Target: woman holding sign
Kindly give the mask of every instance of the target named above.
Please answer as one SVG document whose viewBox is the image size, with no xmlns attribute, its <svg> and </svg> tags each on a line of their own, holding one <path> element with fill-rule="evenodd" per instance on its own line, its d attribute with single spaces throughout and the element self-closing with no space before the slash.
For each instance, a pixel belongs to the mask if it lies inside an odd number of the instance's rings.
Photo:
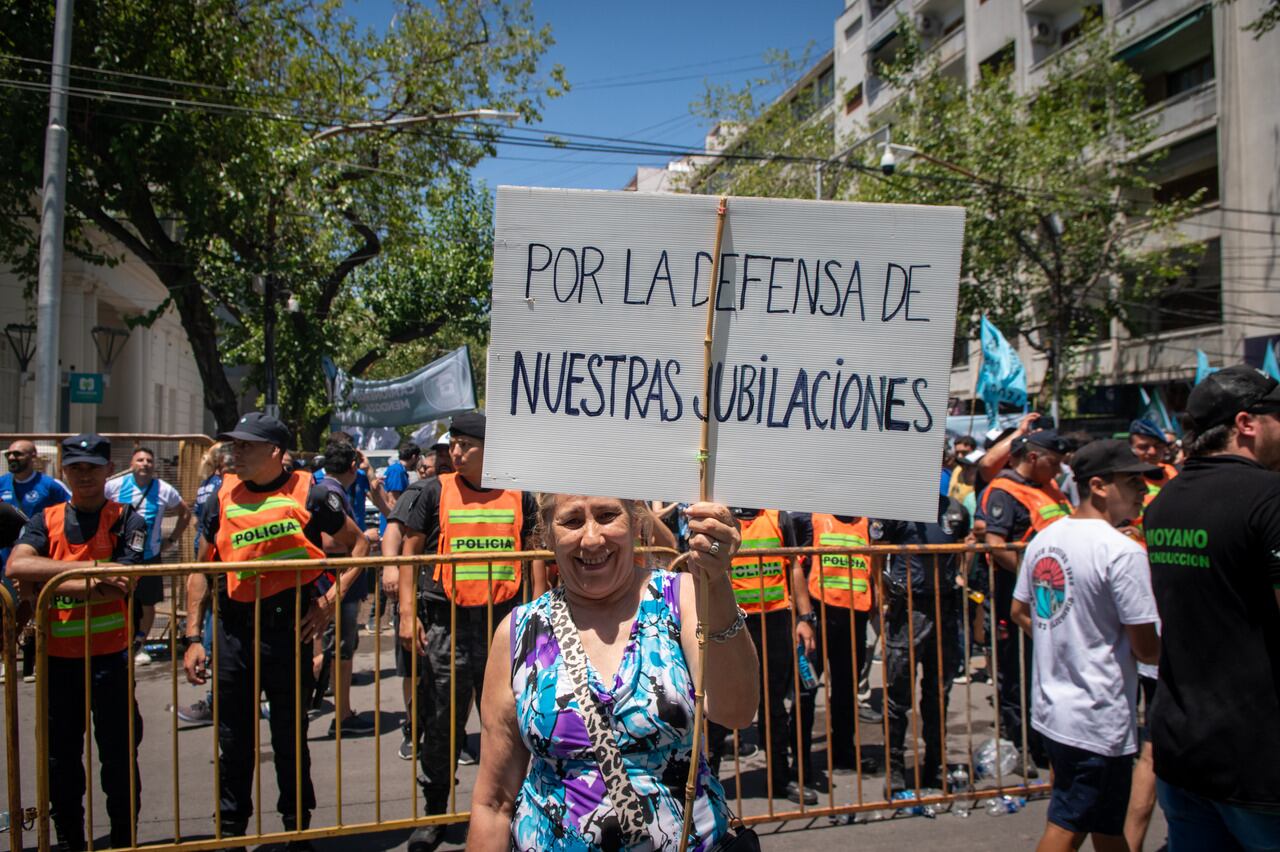
<svg viewBox="0 0 1280 852">
<path fill-rule="evenodd" d="M 636 566 L 633 541 L 643 506 L 630 501 L 586 496 L 544 495 L 539 502 L 539 522 L 559 568 L 562 586 L 517 609 L 498 627 L 485 676 L 481 762 L 473 797 L 468 850 L 674 848 L 679 844 L 684 807 L 683 789 L 692 753 L 698 614 L 707 629 L 705 689 L 707 718 L 734 729 L 749 725 L 758 704 L 758 657 L 733 594 L 727 569 L 740 543 L 739 526 L 726 506 L 697 502 L 687 510 L 690 533 L 689 575 Z M 689 849 L 708 850 L 729 832 L 729 811 L 719 782 L 701 760 Z M 703 585 L 709 611 L 697 613 L 696 595 Z"/>
</svg>

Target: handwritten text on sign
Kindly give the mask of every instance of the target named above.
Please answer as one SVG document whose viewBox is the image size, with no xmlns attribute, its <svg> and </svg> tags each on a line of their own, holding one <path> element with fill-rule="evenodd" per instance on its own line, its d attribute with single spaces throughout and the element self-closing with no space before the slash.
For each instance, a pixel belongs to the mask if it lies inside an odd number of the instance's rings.
<svg viewBox="0 0 1280 852">
<path fill-rule="evenodd" d="M 934 520 L 963 225 L 961 209 L 734 198 L 729 201 L 716 296 L 710 400 L 703 400 L 703 336 L 711 284 L 717 199 L 711 197 L 502 188 L 498 200 L 487 414 L 485 484 L 534 490 L 687 500 L 697 497 L 699 432 L 709 411 L 712 418 L 711 477 L 714 499 L 736 505 Z"/>
</svg>

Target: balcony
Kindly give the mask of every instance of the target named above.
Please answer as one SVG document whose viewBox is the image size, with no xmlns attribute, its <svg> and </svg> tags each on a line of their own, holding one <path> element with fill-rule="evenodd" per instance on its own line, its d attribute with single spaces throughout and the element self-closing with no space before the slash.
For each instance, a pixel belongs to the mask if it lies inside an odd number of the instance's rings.
<svg viewBox="0 0 1280 852">
<path fill-rule="evenodd" d="M 877 49 L 890 38 L 898 25 L 899 13 L 905 13 L 904 0 L 896 0 L 883 6 L 874 5 L 870 6 L 872 18 L 866 26 L 866 43 L 872 51 Z"/>
<path fill-rule="evenodd" d="M 1076 0 L 1023 0 L 1023 8 L 1025 12 L 1041 16 L 1053 17 L 1079 7 L 1080 3 Z"/>
<path fill-rule="evenodd" d="M 966 43 L 965 28 L 963 24 L 951 32 L 944 36 L 929 47 L 929 53 L 937 56 L 940 70 L 946 72 L 956 62 L 963 59 L 965 53 Z"/>
<path fill-rule="evenodd" d="M 1122 10 L 1114 21 L 1115 31 L 1121 45 L 1137 41 L 1186 15 L 1199 7 L 1206 6 L 1203 0 L 1145 0 Z"/>
<path fill-rule="evenodd" d="M 1155 141 L 1151 148 L 1158 148 L 1169 144 L 1170 137 L 1176 136 L 1180 137 L 1193 135 L 1214 125 L 1217 121 L 1218 107 L 1215 81 L 1211 80 L 1194 88 L 1154 105 L 1144 112 L 1142 118 L 1155 118 Z"/>
</svg>

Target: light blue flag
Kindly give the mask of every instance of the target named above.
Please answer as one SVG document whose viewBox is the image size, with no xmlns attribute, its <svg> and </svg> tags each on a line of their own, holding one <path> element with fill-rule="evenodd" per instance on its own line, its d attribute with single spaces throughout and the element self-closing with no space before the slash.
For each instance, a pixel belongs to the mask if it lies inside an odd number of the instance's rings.
<svg viewBox="0 0 1280 852">
<path fill-rule="evenodd" d="M 1193 385 L 1197 385 L 1209 375 L 1217 371 L 1218 368 L 1211 367 L 1207 356 L 1202 350 L 1197 349 L 1197 361 L 1196 372 Z"/>
<path fill-rule="evenodd" d="M 1170 416 L 1158 390 L 1149 393 L 1145 388 L 1140 388 L 1140 394 L 1144 407 L 1142 417 L 1155 423 L 1163 430 L 1171 432 L 1181 437 L 1181 428 L 1174 418 Z"/>
<path fill-rule="evenodd" d="M 1269 339 L 1267 342 L 1265 358 L 1263 364 L 1263 371 L 1275 380 L 1280 381 L 1280 365 L 1277 361 L 1276 349 L 1274 340 Z"/>
<path fill-rule="evenodd" d="M 981 323 L 981 341 L 983 360 L 976 390 L 978 396 L 984 400 L 990 429 L 996 427 L 999 404 L 1003 402 L 1026 409 L 1027 403 L 1027 387 L 1025 370 L 1016 353 L 996 326 L 983 315 Z"/>
</svg>

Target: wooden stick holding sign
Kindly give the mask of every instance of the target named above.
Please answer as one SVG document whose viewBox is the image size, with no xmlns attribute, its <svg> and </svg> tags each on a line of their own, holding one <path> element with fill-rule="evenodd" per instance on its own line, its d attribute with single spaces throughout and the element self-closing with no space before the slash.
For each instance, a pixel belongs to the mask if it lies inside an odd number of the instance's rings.
<svg viewBox="0 0 1280 852">
<path fill-rule="evenodd" d="M 696 795 L 698 775 L 701 760 L 705 705 L 706 633 L 702 618 L 709 608 L 708 584 L 704 582 L 698 587 L 697 608 L 698 671 L 695 687 L 695 706 L 689 775 L 687 781 L 682 833 L 678 852 L 686 852 L 691 830 L 692 814 Z M 727 198 L 721 196 L 717 210 L 717 222 L 703 346 L 704 354 L 704 400 L 711 400 L 714 325 L 724 226 L 727 212 Z M 704 501 L 711 499 L 708 476 L 709 452 L 709 431 L 712 418 L 708 416 L 702 422 L 699 454 L 699 500 Z"/>
</svg>

